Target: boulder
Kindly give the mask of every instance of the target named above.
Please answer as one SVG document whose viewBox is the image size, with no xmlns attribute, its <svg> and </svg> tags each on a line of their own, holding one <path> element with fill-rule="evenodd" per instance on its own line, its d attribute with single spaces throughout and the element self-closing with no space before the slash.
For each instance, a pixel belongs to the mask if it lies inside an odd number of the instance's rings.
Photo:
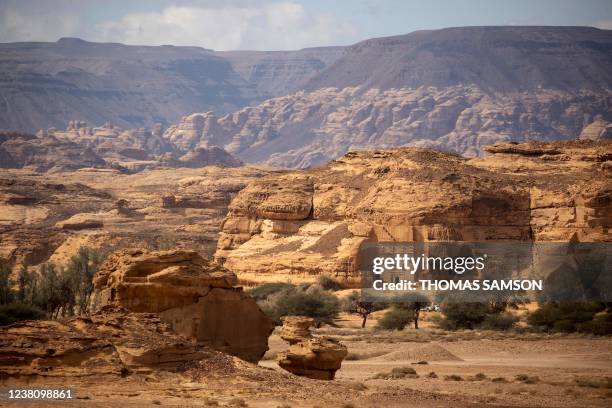
<svg viewBox="0 0 612 408">
<path fill-rule="evenodd" d="M 341 367 L 341 363 L 348 353 L 346 346 L 329 337 L 313 337 L 309 329 L 313 323 L 313 319 L 300 316 L 287 316 L 282 318 L 283 324 L 280 336 L 290 344 L 289 350 L 278 354 L 277 360 L 280 367 L 296 375 L 323 380 L 333 380 L 336 372 Z"/>
<path fill-rule="evenodd" d="M 177 250 L 153 252 L 137 249 L 117 251 L 108 257 L 102 265 L 94 278 L 94 285 L 101 293 L 101 304 L 119 306 L 134 312 L 146 312 L 155 313 L 175 331 L 195 340 L 199 343 L 236 356 L 248 361 L 257 362 L 268 349 L 267 340 L 273 328 L 273 324 L 250 297 L 243 292 L 241 287 L 235 287 L 237 282 L 236 275 L 223 267 L 205 260 L 195 252 Z"/>
</svg>

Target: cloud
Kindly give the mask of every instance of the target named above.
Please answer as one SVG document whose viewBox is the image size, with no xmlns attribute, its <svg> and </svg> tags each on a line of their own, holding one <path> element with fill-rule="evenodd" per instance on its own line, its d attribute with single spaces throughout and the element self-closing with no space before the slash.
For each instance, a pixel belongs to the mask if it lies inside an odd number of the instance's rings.
<svg viewBox="0 0 612 408">
<path fill-rule="evenodd" d="M 593 26 L 597 28 L 604 29 L 612 30 L 612 20 L 606 20 L 602 21 L 599 21 L 593 24 Z"/>
<path fill-rule="evenodd" d="M 348 23 L 340 21 L 332 14 L 309 15 L 300 3 L 287 1 L 254 5 L 249 3 L 218 7 L 208 5 L 188 6 L 168 6 L 159 11 L 127 14 L 115 21 L 108 21 L 97 24 L 94 29 L 95 40 L 140 44 L 159 45 L 163 44 L 184 45 L 196 45 L 219 50 L 253 49 L 268 50 L 296 49 L 324 44 L 337 44 L 350 42 L 355 35 L 356 29 Z"/>
</svg>

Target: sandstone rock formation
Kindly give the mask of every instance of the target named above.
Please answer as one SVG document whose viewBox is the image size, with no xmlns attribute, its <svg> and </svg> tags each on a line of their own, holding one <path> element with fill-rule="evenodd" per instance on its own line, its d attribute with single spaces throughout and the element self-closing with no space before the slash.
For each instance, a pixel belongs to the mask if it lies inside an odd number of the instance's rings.
<svg viewBox="0 0 612 408">
<path fill-rule="evenodd" d="M 106 167 L 106 162 L 91 149 L 74 142 L 59 139 L 49 135 L 41 137 L 16 132 L 0 131 L 0 168 L 27 168 L 34 171 L 43 172 L 49 171 L 53 172 L 79 169 L 86 167 Z"/>
<path fill-rule="evenodd" d="M 173 330 L 187 337 L 196 339 L 198 343 L 239 357 L 248 361 L 257 362 L 268 349 L 267 340 L 273 329 L 273 324 L 263 313 L 254 301 L 238 287 L 234 287 L 237 281 L 235 274 L 204 259 L 194 251 L 171 251 L 149 252 L 141 250 L 122 250 L 110 255 L 101 266 L 94 279 L 94 286 L 100 290 L 101 304 L 119 306 L 134 312 L 145 312 L 158 313 L 163 322 L 167 322 Z"/>
<path fill-rule="evenodd" d="M 506 93 L 485 91 L 475 86 L 457 85 L 445 87 L 394 88 L 384 90 L 372 89 L 366 91 L 358 87 L 317 89 L 311 92 L 300 92 L 272 99 L 221 117 L 210 112 L 185 116 L 178 125 L 169 127 L 164 136 L 184 150 L 200 146 L 220 146 L 248 162 L 259 162 L 279 166 L 303 168 L 321 164 L 344 154 L 348 151 L 397 146 L 418 146 L 453 151 L 469 156 L 483 155 L 483 146 L 500 142 L 522 142 L 530 140 L 575 139 L 584 131 L 586 139 L 592 133 L 602 134 L 601 125 L 606 126 L 602 114 L 611 122 L 609 106 L 612 93 L 585 90 L 571 91 L 543 89 Z M 586 130 L 590 126 L 596 126 L 597 130 Z"/>
<path fill-rule="evenodd" d="M 50 260 L 60 267 L 64 267 L 80 246 L 95 248 L 106 248 L 132 246 L 156 248 L 185 248 L 194 249 L 207 256 L 212 256 L 216 245 L 217 235 L 230 201 L 250 181 L 277 171 L 271 168 L 207 166 L 203 168 L 161 168 L 134 174 L 127 174 L 111 169 L 82 169 L 78 171 L 50 173 L 33 173 L 25 169 L 5 169 L 0 176 L 0 256 L 8 260 L 15 272 L 24 264 L 34 268 L 39 264 Z M 174 204 L 164 203 L 162 198 L 167 195 L 175 197 Z M 129 207 L 119 206 L 122 200 L 129 201 Z"/>
<path fill-rule="evenodd" d="M 74 377 L 107 375 L 122 376 L 132 373 L 146 373 L 157 370 L 180 371 L 202 360 L 211 359 L 225 359 L 227 364 L 231 364 L 231 358 L 209 349 L 198 346 L 195 342 L 175 333 L 153 313 L 130 313 L 120 308 L 106 308 L 89 316 L 75 317 L 52 321 L 24 321 L 0 327 L 0 378 L 14 377 L 21 378 L 30 378 L 35 375 L 46 377 Z"/>
<path fill-rule="evenodd" d="M 470 159 L 452 154 L 417 148 L 406 148 L 351 152 L 323 167 L 277 175 L 254 181 L 238 194 L 232 202 L 218 241 L 216 257 L 243 281 L 314 281 L 321 273 L 352 282 L 358 281 L 357 254 L 363 241 L 489 241 L 493 240 L 576 241 L 584 242 L 609 241 L 612 216 L 612 185 L 610 181 L 611 142 L 572 141 L 551 143 L 538 142 L 495 145 L 488 149 L 493 155 L 483 158 Z"/>
<path fill-rule="evenodd" d="M 465 27 L 415 32 L 407 35 L 367 40 L 349 47 L 334 63 L 311 78 L 300 92 L 286 94 L 225 115 L 209 112 L 189 115 L 167 131 L 164 136 L 185 147 L 204 146 L 220 146 L 247 162 L 299 168 L 322 164 L 351 150 L 406 146 L 427 147 L 474 156 L 482 155 L 484 146 L 492 143 L 576 139 L 585 129 L 584 138 L 598 137 L 606 123 L 612 122 L 609 106 L 612 95 L 612 62 L 608 50 L 612 41 L 612 31 L 585 27 Z"/>
<path fill-rule="evenodd" d="M 162 136 L 162 126 L 158 123 L 151 131 L 143 128 L 124 130 L 110 123 L 105 124 L 99 127 L 91 127 L 85 121 L 69 121 L 67 130 L 48 129 L 42 133 L 41 140 L 52 138 L 77 144 L 93 152 L 105 160 L 106 164 L 133 172 L 162 167 L 181 167 L 198 168 L 213 165 L 232 167 L 240 167 L 243 163 L 219 147 L 210 147 L 192 146 L 193 148 L 183 149 Z"/>
<path fill-rule="evenodd" d="M 333 380 L 336 372 L 341 366 L 342 361 L 348 353 L 346 346 L 335 340 L 327 337 L 313 337 L 309 330 L 313 323 L 311 318 L 299 316 L 287 316 L 282 318 L 283 324 L 280 334 L 281 338 L 290 344 L 289 350 L 278 354 L 277 360 L 280 367 L 294 374 L 315 379 L 328 380 Z"/>
</svg>

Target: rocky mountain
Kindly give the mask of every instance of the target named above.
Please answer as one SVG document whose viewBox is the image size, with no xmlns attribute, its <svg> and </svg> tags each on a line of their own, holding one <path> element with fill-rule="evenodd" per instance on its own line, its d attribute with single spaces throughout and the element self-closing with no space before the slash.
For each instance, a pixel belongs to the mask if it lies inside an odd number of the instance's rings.
<svg viewBox="0 0 612 408">
<path fill-rule="evenodd" d="M 211 112 L 185 116 L 178 125 L 169 127 L 163 136 L 184 149 L 200 146 L 221 146 L 246 162 L 259 163 L 288 167 L 304 168 L 322 164 L 351 150 L 369 149 L 378 147 L 417 146 L 457 152 L 469 156 L 482 155 L 484 146 L 494 143 L 576 138 L 585 130 L 586 134 L 597 134 L 598 139 L 609 137 L 610 133 L 603 131 L 612 121 L 612 92 L 585 90 L 574 92 L 546 89 L 505 93 L 489 93 L 475 86 L 456 85 L 448 87 L 427 87 L 380 90 L 372 89 L 363 93 L 359 87 L 338 88 L 326 88 L 310 92 L 301 92 L 269 100 L 261 104 L 220 117 Z"/>
<path fill-rule="evenodd" d="M 269 176 L 252 182 L 232 201 L 218 241 L 216 256 L 244 282 L 287 281 L 314 281 L 322 274 L 350 282 L 358 282 L 357 258 L 360 246 L 365 241 L 425 242 L 430 241 L 459 241 L 476 242 L 506 240 L 547 242 L 594 242 L 609 241 L 612 216 L 612 141 L 567 141 L 548 143 L 499 144 L 489 147 L 490 157 L 470 159 L 453 154 L 419 148 L 399 148 L 352 152 L 322 167 Z"/>
<path fill-rule="evenodd" d="M 0 43 L 0 90 L 4 102 L 0 107 L 0 127 L 31 132 L 52 127 L 62 128 L 73 119 L 98 124 L 109 122 L 124 128 L 152 127 L 157 122 L 167 125 L 176 122 L 187 113 L 211 110 L 226 113 L 273 96 L 297 89 L 293 87 L 301 84 L 336 58 L 341 49 L 336 47 L 289 52 L 270 53 L 248 52 L 221 53 L 198 47 L 153 46 L 131 46 L 115 43 L 93 43 L 74 38 L 64 38 L 54 43 Z"/>
<path fill-rule="evenodd" d="M 228 60 L 237 74 L 255 88 L 258 94 L 268 98 L 286 95 L 304 87 L 310 78 L 337 60 L 343 53 L 345 47 L 331 46 L 327 47 L 308 48 L 295 51 L 242 51 L 216 52 L 216 54 Z"/>
<path fill-rule="evenodd" d="M 364 90 L 370 89 L 413 88 L 423 86 L 445 87 L 463 84 L 473 84 L 484 90 L 504 92 L 545 88 L 568 90 L 590 89 L 599 90 L 612 88 L 612 31 L 586 27 L 491 26 L 487 27 L 466 27 L 419 31 L 404 35 L 366 40 L 347 48 L 342 57 L 331 66 L 311 79 L 305 87 L 310 91 L 328 87 L 341 88 L 359 86 Z"/>
<path fill-rule="evenodd" d="M 29 168 L 38 172 L 73 170 L 86 167 L 106 167 L 107 163 L 91 149 L 71 141 L 59 139 L 53 136 L 48 136 L 44 138 L 39 138 L 33 135 L 13 132 L 0 133 L 0 168 Z"/>
<path fill-rule="evenodd" d="M 164 136 L 184 147 L 219 145 L 246 161 L 301 168 L 322 164 L 351 150 L 399 146 L 429 147 L 473 156 L 484 155 L 483 147 L 491 143 L 610 137 L 606 129 L 612 121 L 612 31 L 581 27 L 468 27 L 416 32 L 402 36 L 368 40 L 346 48 L 340 58 L 309 80 L 302 91 L 268 100 L 223 116 L 210 112 L 185 116 L 178 125 L 169 128 Z"/>
</svg>

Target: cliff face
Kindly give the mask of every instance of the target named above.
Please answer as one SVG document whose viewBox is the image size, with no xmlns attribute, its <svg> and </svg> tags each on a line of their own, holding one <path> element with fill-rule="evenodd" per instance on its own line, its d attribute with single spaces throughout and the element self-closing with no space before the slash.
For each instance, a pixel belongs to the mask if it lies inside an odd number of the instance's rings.
<svg viewBox="0 0 612 408">
<path fill-rule="evenodd" d="M 32 132 L 42 128 L 63 127 L 69 120 L 76 119 L 94 123 L 110 122 L 124 128 L 150 127 L 159 122 L 166 125 L 177 122 L 185 113 L 212 110 L 225 113 L 295 89 L 334 60 L 340 52 L 338 47 L 276 53 L 258 52 L 221 53 L 198 47 L 152 46 L 131 46 L 114 43 L 94 43 L 72 38 L 65 38 L 53 43 L 0 43 L 0 90 L 6 103 L 0 109 L 0 128 L 14 129 Z"/>
<path fill-rule="evenodd" d="M 585 27 L 515 26 L 486 26 L 482 27 L 463 27 L 418 31 L 404 35 L 367 40 L 348 47 L 341 58 L 328 68 L 312 78 L 305 87 L 309 91 L 331 86 L 340 87 L 361 86 L 365 89 L 383 89 L 426 86 L 446 87 L 461 84 L 474 84 L 482 89 L 505 92 L 545 88 L 569 90 L 590 89 L 595 90 L 610 89 L 612 82 L 612 31 Z"/>
<path fill-rule="evenodd" d="M 213 113 L 195 114 L 184 117 L 178 125 L 170 127 L 163 136 L 185 150 L 197 146 L 221 146 L 247 162 L 260 162 L 279 166 L 303 168 L 321 164 L 338 157 L 350 150 L 400 146 L 426 147 L 457 152 L 469 156 L 482 155 L 484 146 L 494 143 L 513 141 L 575 139 L 584 129 L 585 137 L 592 134 L 598 138 L 611 137 L 604 130 L 612 121 L 612 93 L 608 91 L 566 91 L 547 89 L 506 93 L 491 93 L 474 86 L 458 85 L 438 88 L 432 87 L 389 89 L 384 91 L 373 89 L 363 93 L 361 88 L 326 88 L 307 93 L 301 92 L 269 100 L 257 106 L 245 108 L 221 117 Z"/>
<path fill-rule="evenodd" d="M 222 227 L 216 257 L 245 281 L 312 280 L 322 273 L 349 280 L 356 279 L 356 258 L 360 243 L 367 241 L 485 241 L 502 239 L 545 241 L 609 241 L 612 216 L 612 185 L 610 181 L 612 146 L 610 142 L 573 141 L 569 142 L 496 145 L 489 149 L 494 155 L 480 159 L 469 159 L 451 154 L 416 148 L 388 149 L 350 153 L 320 168 L 268 177 L 251 183 L 230 203 L 230 212 Z"/>
<path fill-rule="evenodd" d="M 501 142 L 546 141 L 582 138 L 609 138 L 609 132 L 603 131 L 612 121 L 612 31 L 583 27 L 465 27 L 415 32 L 407 35 L 367 40 L 344 49 L 342 55 L 298 88 L 305 91 L 277 97 L 226 115 L 207 113 L 188 115 L 176 126 L 170 128 L 165 136 L 188 146 L 199 144 L 222 146 L 245 161 L 299 168 L 322 164 L 351 150 L 403 146 L 429 147 L 473 156 L 482 155 L 482 146 Z"/>
</svg>

